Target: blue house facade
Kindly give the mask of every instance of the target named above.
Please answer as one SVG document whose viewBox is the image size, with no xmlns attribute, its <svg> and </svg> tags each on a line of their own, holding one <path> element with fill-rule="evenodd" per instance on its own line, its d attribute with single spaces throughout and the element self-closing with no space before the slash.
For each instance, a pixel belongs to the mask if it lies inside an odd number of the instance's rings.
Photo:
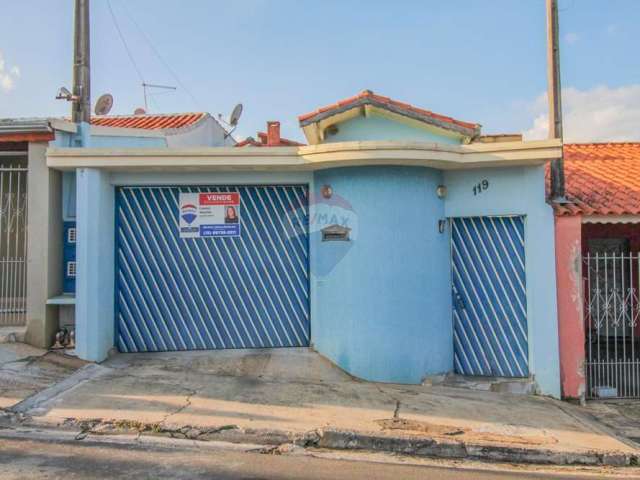
<svg viewBox="0 0 640 480">
<path fill-rule="evenodd" d="M 369 381 L 419 383 L 428 375 L 452 372 L 466 375 L 534 378 L 541 393 L 559 396 L 559 384 L 553 222 L 552 210 L 545 202 L 544 163 L 560 155 L 560 145 L 552 141 L 523 142 L 518 138 L 483 137 L 477 124 L 463 122 L 367 92 L 300 117 L 300 124 L 310 145 L 263 148 L 120 148 L 49 149 L 48 167 L 77 174 L 77 249 L 76 334 L 78 355 L 88 360 L 103 361 L 111 349 L 127 352 L 233 348 L 312 347 L 351 374 Z"/>
<path fill-rule="evenodd" d="M 11 288 L 6 288 L 3 297 L 5 303 L 11 297 L 15 307 L 2 312 L 14 323 L 26 324 L 25 342 L 41 348 L 49 348 L 62 331 L 72 331 L 74 327 L 76 273 L 76 172 L 73 168 L 62 172 L 47 167 L 47 148 L 85 148 L 89 146 L 115 148 L 175 148 L 193 146 L 234 145 L 234 141 L 218 121 L 205 112 L 175 114 L 105 115 L 91 117 L 90 124 L 76 124 L 61 118 L 16 118 L 0 119 L 0 140 L 16 152 L 17 157 L 6 160 L 18 161 L 21 166 L 20 177 L 11 172 L 13 183 L 21 186 L 17 197 L 24 206 L 19 210 L 21 222 L 27 221 L 26 229 L 16 229 L 16 234 L 24 235 L 24 240 L 17 242 L 12 239 L 14 245 L 22 245 L 20 252 L 22 265 L 16 275 L 7 275 Z"/>
</svg>

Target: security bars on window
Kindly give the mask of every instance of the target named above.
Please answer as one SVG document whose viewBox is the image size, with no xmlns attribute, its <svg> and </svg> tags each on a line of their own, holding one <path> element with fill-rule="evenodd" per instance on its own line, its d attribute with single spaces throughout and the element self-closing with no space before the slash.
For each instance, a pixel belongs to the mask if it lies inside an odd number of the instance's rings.
<svg viewBox="0 0 640 480">
<path fill-rule="evenodd" d="M 634 254 L 605 253 L 586 256 L 583 261 L 584 302 L 586 343 L 585 352 L 586 398 L 640 398 L 640 331 L 638 321 L 640 315 L 638 293 L 639 256 Z"/>
</svg>

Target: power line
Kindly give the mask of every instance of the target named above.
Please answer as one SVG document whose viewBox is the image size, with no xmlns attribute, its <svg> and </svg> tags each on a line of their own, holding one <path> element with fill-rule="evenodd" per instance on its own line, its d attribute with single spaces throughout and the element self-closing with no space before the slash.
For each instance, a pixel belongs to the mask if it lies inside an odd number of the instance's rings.
<svg viewBox="0 0 640 480">
<path fill-rule="evenodd" d="M 145 81 L 140 69 L 139 69 L 124 37 L 112 8 L 111 0 L 108 0 L 107 3 L 113 22 L 121 41 L 132 64 L 141 82 L 145 84 Z"/>
<path fill-rule="evenodd" d="M 575 0 L 572 0 L 571 4 L 570 5 L 565 7 L 566 8 L 558 8 L 558 11 L 561 12 L 567 11 L 573 9 L 573 8 L 575 5 Z"/>
<path fill-rule="evenodd" d="M 201 103 L 183 83 L 177 74 L 162 56 L 149 37 L 135 20 L 125 3 L 123 6 L 124 10 L 130 21 L 134 24 L 153 52 L 158 59 L 163 65 L 176 82 L 189 96 L 193 102 L 196 108 L 200 108 Z"/>
</svg>

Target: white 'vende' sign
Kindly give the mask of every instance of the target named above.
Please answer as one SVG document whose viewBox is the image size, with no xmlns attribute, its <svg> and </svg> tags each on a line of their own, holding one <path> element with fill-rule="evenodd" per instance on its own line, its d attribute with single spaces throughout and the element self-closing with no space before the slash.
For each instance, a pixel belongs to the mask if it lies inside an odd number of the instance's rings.
<svg viewBox="0 0 640 480">
<path fill-rule="evenodd" d="M 240 235 L 240 194 L 236 192 L 206 192 L 202 193 L 179 193 L 180 217 L 180 238 L 217 237 L 234 237 Z"/>
</svg>

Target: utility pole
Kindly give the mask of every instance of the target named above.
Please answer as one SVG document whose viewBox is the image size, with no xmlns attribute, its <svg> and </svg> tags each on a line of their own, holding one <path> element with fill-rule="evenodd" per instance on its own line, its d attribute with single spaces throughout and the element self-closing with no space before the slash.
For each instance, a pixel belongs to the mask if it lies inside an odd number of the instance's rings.
<svg viewBox="0 0 640 480">
<path fill-rule="evenodd" d="M 547 20 L 547 44 L 549 123 L 549 139 L 563 139 L 560 63 L 559 36 L 559 24 L 557 0 L 546 0 Z M 562 153 L 560 158 L 552 161 L 550 171 L 550 197 L 552 201 L 564 201 L 565 193 L 564 163 Z"/>
<path fill-rule="evenodd" d="M 90 122 L 91 107 L 90 102 L 90 29 L 89 0 L 75 0 L 74 35 L 73 94 L 76 100 L 72 102 L 72 121 L 75 123 Z"/>
</svg>

